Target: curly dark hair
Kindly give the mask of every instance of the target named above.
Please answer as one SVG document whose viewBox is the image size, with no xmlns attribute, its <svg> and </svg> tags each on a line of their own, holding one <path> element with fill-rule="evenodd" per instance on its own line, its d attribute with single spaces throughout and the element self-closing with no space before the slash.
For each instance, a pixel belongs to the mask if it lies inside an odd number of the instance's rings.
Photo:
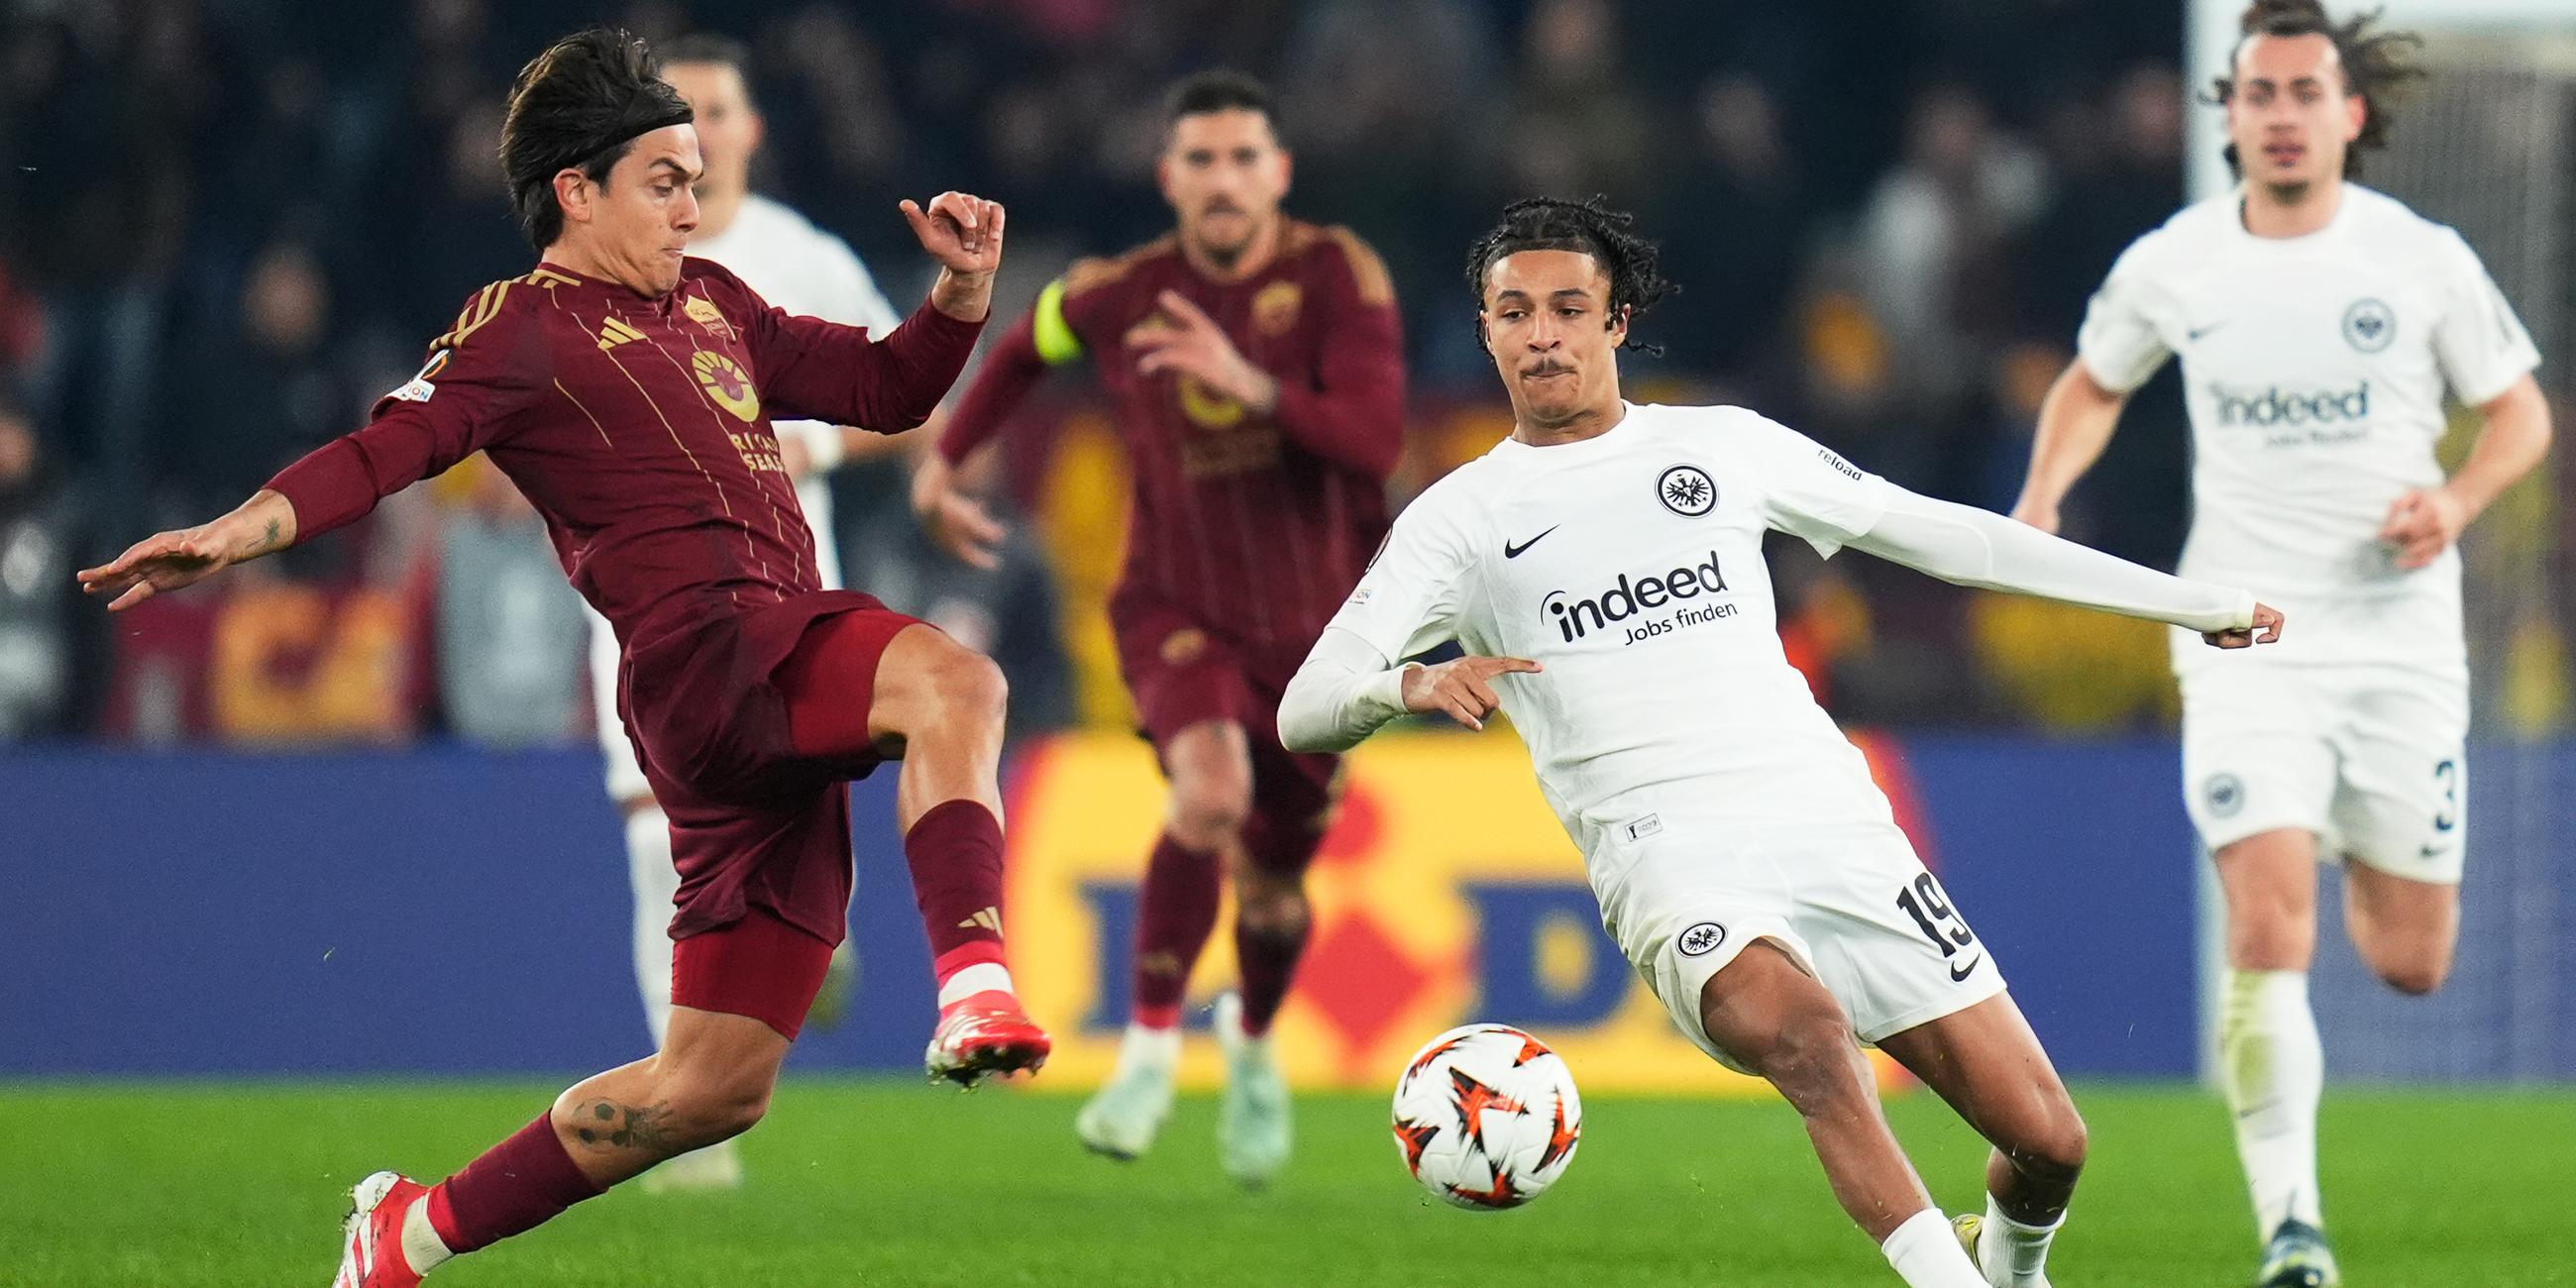
<svg viewBox="0 0 2576 1288">
<path fill-rule="evenodd" d="M 2385 11 L 2375 9 L 2337 24 L 2318 0 L 2253 0 L 2242 16 L 2237 51 L 2256 36 L 2325 35 L 2335 45 L 2348 93 L 2362 98 L 2366 117 L 2361 132 L 2346 152 L 2343 173 L 2347 179 L 2362 175 L 2363 152 L 2386 147 L 2390 122 L 2387 110 L 2394 91 L 2427 75 L 2410 57 L 2423 48 L 2422 38 L 2411 32 L 2371 30 Z M 2220 75 L 2213 83 L 2213 99 L 2222 105 L 2232 100 L 2236 88 L 2233 75 Z M 2223 153 L 2232 169 L 2241 172 L 2241 157 L 2232 142 Z"/>
<path fill-rule="evenodd" d="M 1660 357 L 1662 348 L 1636 340 L 1633 321 L 1657 302 L 1681 289 L 1659 273 L 1659 244 L 1634 232 L 1634 215 L 1608 207 L 1606 196 L 1597 195 L 1580 201 L 1548 197 L 1523 198 L 1506 206 L 1500 222 L 1472 245 L 1467 264 L 1467 279 L 1481 310 L 1488 276 L 1494 263 L 1511 254 L 1536 250 L 1567 250 L 1589 254 L 1609 279 L 1608 325 L 1628 322 L 1631 334 L 1621 347 Z"/>
<path fill-rule="evenodd" d="M 646 42 L 622 29 L 595 28 L 564 37 L 523 67 L 513 85 L 500 150 L 515 217 L 525 238 L 541 253 L 561 235 L 563 218 L 553 187 L 554 177 L 566 168 L 578 168 L 595 182 L 604 183 L 616 163 L 630 151 L 634 139 L 648 130 L 693 121 L 693 112 L 675 89 L 660 79 Z"/>
</svg>

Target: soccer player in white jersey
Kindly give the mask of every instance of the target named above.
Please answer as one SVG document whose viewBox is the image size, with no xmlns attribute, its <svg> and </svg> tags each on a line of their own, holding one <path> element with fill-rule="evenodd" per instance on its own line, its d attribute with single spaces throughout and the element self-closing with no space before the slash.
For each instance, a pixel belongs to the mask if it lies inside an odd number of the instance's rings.
<svg viewBox="0 0 2576 1288">
<path fill-rule="evenodd" d="M 2458 930 L 2469 706 L 2456 539 L 2468 522 L 2544 457 L 2551 433 L 2531 339 L 2463 239 L 2349 178 L 2388 125 L 2380 96 L 2411 71 L 2394 56 L 2414 39 L 2331 20 L 2313 0 L 2270 0 L 2248 9 L 2230 75 L 2218 83 L 2241 187 L 2185 209 L 2123 253 L 2090 306 L 2072 362 L 2045 401 L 2018 518 L 2055 532 L 2063 497 L 2105 448 L 2127 396 L 2171 356 L 2181 358 L 2194 439 L 2194 519 L 2183 574 L 2252 586 L 2300 623 L 2295 639 L 2258 655 L 2214 655 L 2177 636 L 2186 802 L 2225 891 L 2229 976 L 2221 1018 L 2222 1074 L 2264 1249 L 2262 1288 L 2335 1284 L 2338 1272 L 2324 1239 L 2315 1153 L 2324 1060 L 2306 983 L 2315 940 L 2316 861 L 2343 862 L 2348 930 L 2360 955 L 2387 984 L 2412 995 L 2437 989 L 2450 969 Z M 2433 451 L 2445 428 L 2444 386 L 2484 422 L 2465 464 L 2446 481 Z"/>
<path fill-rule="evenodd" d="M 1827 555 L 1847 544 L 1960 583 L 2028 593 L 2186 626 L 2227 648 L 2277 636 L 2281 617 L 2243 591 L 2173 578 L 2048 536 L 1995 514 L 1915 496 L 1855 467 L 1796 432 L 1739 407 L 1634 406 L 1621 399 L 1616 358 L 1638 313 L 1664 293 L 1652 246 L 1598 202 L 1517 202 L 1470 256 L 1482 337 L 1511 395 L 1513 435 L 1416 498 L 1287 691 L 1278 723 L 1291 750 L 1343 750 L 1403 713 L 1445 712 L 1469 728 L 1505 708 L 1526 742 L 1547 797 L 1584 856 L 1606 927 L 1694 1043 L 1725 1065 L 1769 1079 L 1799 1112 L 1839 1201 L 1913 1288 L 2035 1288 L 2086 1153 L 2085 1127 L 1986 949 L 1914 853 L 1864 764 L 1784 657 L 1760 542 L 1769 529 L 1803 538 Z M 1923 1079 L 1994 1144 L 1986 1211 L 1946 1222 L 1888 1127 L 1857 1040 L 1874 1043 Z M 1430 667 L 1397 662 L 1453 638 L 1467 656 Z"/>
<path fill-rule="evenodd" d="M 690 36 L 661 47 L 661 74 L 690 104 L 695 114 L 705 173 L 695 187 L 702 216 L 689 241 L 688 253 L 720 263 L 770 302 L 786 311 L 887 332 L 902 321 L 848 245 L 777 201 L 748 190 L 749 171 L 762 140 L 762 121 L 749 95 L 743 47 L 720 36 Z M 609 793 L 623 812 L 633 894 L 633 949 L 636 976 L 652 1036 L 660 1044 L 669 1023 L 672 962 L 669 929 L 677 883 L 667 817 L 656 803 L 615 712 L 619 649 L 606 621 L 593 612 L 591 670 Z M 827 589 L 843 585 L 834 537 L 828 473 L 855 453 L 891 450 L 894 438 L 807 420 L 774 424 L 815 544 L 818 572 Z M 670 1160 L 645 1178 L 647 1191 L 734 1188 L 743 1176 L 734 1140 Z M 856 960 L 847 942 L 836 951 L 825 997 L 846 996 Z"/>
</svg>

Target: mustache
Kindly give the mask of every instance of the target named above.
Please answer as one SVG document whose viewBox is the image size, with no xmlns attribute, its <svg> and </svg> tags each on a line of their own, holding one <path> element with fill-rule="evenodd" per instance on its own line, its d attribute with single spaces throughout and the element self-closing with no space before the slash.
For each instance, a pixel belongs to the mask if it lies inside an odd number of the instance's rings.
<svg viewBox="0 0 2576 1288">
<path fill-rule="evenodd" d="M 1546 360 L 1525 369 L 1520 373 L 1526 376 L 1540 376 L 1572 373 L 1574 368 L 1553 360 Z"/>
<path fill-rule="evenodd" d="M 1246 213 L 1240 206 L 1228 199 L 1216 198 L 1211 200 L 1202 207 L 1202 214 L 1241 214 Z"/>
</svg>

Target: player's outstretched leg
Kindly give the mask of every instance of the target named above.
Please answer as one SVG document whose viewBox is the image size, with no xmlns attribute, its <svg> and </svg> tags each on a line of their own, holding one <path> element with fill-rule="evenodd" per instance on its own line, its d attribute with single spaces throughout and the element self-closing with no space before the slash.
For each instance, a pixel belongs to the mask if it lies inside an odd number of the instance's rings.
<svg viewBox="0 0 2576 1288">
<path fill-rule="evenodd" d="M 1001 795 L 998 778 L 1008 688 L 997 665 L 934 628 L 916 623 L 904 627 L 877 651 L 865 722 L 866 739 L 880 754 L 902 758 L 896 803 L 908 864 L 933 955 L 941 1014 L 924 1059 L 929 1073 L 971 1086 L 989 1074 L 1037 1070 L 1051 1050 L 1051 1039 L 1024 1014 L 1005 964 L 1001 914 L 1004 872 Z M 849 660 L 837 669 L 857 670 L 872 647 L 864 614 L 818 624 L 794 660 L 806 693 L 828 689 L 836 654 Z M 818 728 L 810 738 L 825 751 L 840 739 Z M 807 750 L 810 732 L 801 726 L 795 734 L 799 751 Z"/>
<path fill-rule="evenodd" d="M 550 1110 L 436 1186 L 425 1187 L 391 1172 L 373 1175 L 356 1187 L 336 1288 L 410 1288 L 439 1264 L 534 1227 L 673 1156 L 729 1139 L 753 1126 L 764 1114 L 791 1040 L 765 1022 L 744 1016 L 678 1007 L 672 1013 L 669 1041 L 660 1054 L 590 1078 L 561 1094 Z"/>
<path fill-rule="evenodd" d="M 2227 906 L 2228 973 L 2221 1015 L 2221 1074 L 2265 1256 L 2256 1283 L 2264 1288 L 2319 1288 L 2339 1282 L 2339 1271 L 2323 1233 L 2317 1162 L 2317 1117 L 2324 1079 L 2322 1047 L 2308 993 L 2308 972 L 2316 939 L 2316 837 L 2305 830 L 2275 828 L 2222 847 L 2214 860 Z"/>
<path fill-rule="evenodd" d="M 2058 1075 L 2010 994 L 2000 994 L 1971 1007 L 1883 1039 L 1877 1045 L 1931 1087 L 1995 1147 L 1987 1168 L 1988 1204 L 1983 1214 L 1962 1215 L 1954 1225 L 1992 1288 L 2049 1288 L 2044 1268 L 2050 1244 L 2061 1225 L 2087 1153 L 2087 1130 Z"/>
<path fill-rule="evenodd" d="M 1234 851 L 1251 799 L 1251 769 L 1243 727 L 1224 720 L 1190 724 L 1157 748 L 1171 788 L 1166 825 L 1148 861 L 1142 883 L 1132 971 L 1132 1011 L 1116 1067 L 1105 1084 L 1076 1116 L 1077 1135 L 1093 1151 L 1123 1159 L 1136 1158 L 1151 1146 L 1173 1103 L 1173 1085 L 1181 1050 L 1181 1019 L 1188 981 L 1217 920 L 1225 856 Z"/>
<path fill-rule="evenodd" d="M 1800 1114 L 1839 1203 L 1880 1246 L 1892 1266 L 1911 1288 L 1987 1288 L 1893 1135 L 1882 1111 L 1870 1065 L 1854 1040 L 1850 1020 L 1831 994 L 1787 953 L 1767 940 L 1758 940 L 1710 978 L 1701 995 L 1701 1020 L 1711 1041 L 1738 1063 L 1770 1081 Z"/>
<path fill-rule="evenodd" d="M 635 906 L 633 930 L 635 972 L 649 1031 L 657 1051 L 666 1043 L 670 1026 L 673 942 L 668 933 L 679 879 L 673 860 L 668 817 L 649 796 L 628 804 L 625 828 Z M 744 1179 L 738 1148 L 732 1139 L 672 1159 L 646 1174 L 641 1186 L 649 1193 L 738 1189 Z"/>
</svg>

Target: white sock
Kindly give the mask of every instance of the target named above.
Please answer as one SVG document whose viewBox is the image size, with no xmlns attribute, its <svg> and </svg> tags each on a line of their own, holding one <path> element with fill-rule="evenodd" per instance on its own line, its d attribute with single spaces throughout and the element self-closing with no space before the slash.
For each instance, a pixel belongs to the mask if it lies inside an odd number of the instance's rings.
<svg viewBox="0 0 2576 1288">
<path fill-rule="evenodd" d="M 1180 1027 L 1156 1028 L 1130 1022 L 1126 1028 L 1119 1052 L 1117 1072 L 1121 1074 L 1136 1068 L 1151 1068 L 1168 1072 L 1176 1068 L 1182 1052 L 1182 1035 Z"/>
<path fill-rule="evenodd" d="M 404 1259 L 414 1273 L 424 1275 L 454 1255 L 439 1236 L 429 1215 L 428 1195 L 424 1193 L 406 1211 L 402 1225 L 401 1240 Z"/>
<path fill-rule="evenodd" d="M 1962 1247 L 1947 1218 L 1937 1207 L 1924 1209 L 1900 1225 L 1881 1245 L 1884 1255 L 1909 1288 L 1991 1288 Z"/>
<path fill-rule="evenodd" d="M 1977 1260 L 1984 1268 L 1992 1288 L 2043 1288 L 2046 1257 L 2053 1238 L 2064 1223 L 2064 1215 L 2048 1226 L 2028 1226 L 2005 1215 L 1990 1194 L 1979 1236 Z"/>
<path fill-rule="evenodd" d="M 671 1010 L 673 940 L 668 936 L 679 879 L 674 863 L 667 816 L 656 806 L 649 805 L 628 815 L 625 830 L 634 903 L 633 945 L 635 973 L 649 1031 L 657 1051 L 666 1040 Z"/>
<path fill-rule="evenodd" d="M 1015 992 L 1008 969 L 998 963 L 980 962 L 960 968 L 941 983 L 937 996 L 937 1004 L 943 1008 L 981 992 L 990 991 Z"/>
<path fill-rule="evenodd" d="M 2259 1238 L 2268 1238 L 2286 1218 L 2322 1227 L 2316 1163 L 2317 1117 L 2324 1076 L 2322 1047 L 2309 999 L 2307 974 L 2296 971 L 2230 971 L 2221 1025 L 2222 1080 L 2234 1118 L 2238 1150 L 2249 1184 Z"/>
</svg>

